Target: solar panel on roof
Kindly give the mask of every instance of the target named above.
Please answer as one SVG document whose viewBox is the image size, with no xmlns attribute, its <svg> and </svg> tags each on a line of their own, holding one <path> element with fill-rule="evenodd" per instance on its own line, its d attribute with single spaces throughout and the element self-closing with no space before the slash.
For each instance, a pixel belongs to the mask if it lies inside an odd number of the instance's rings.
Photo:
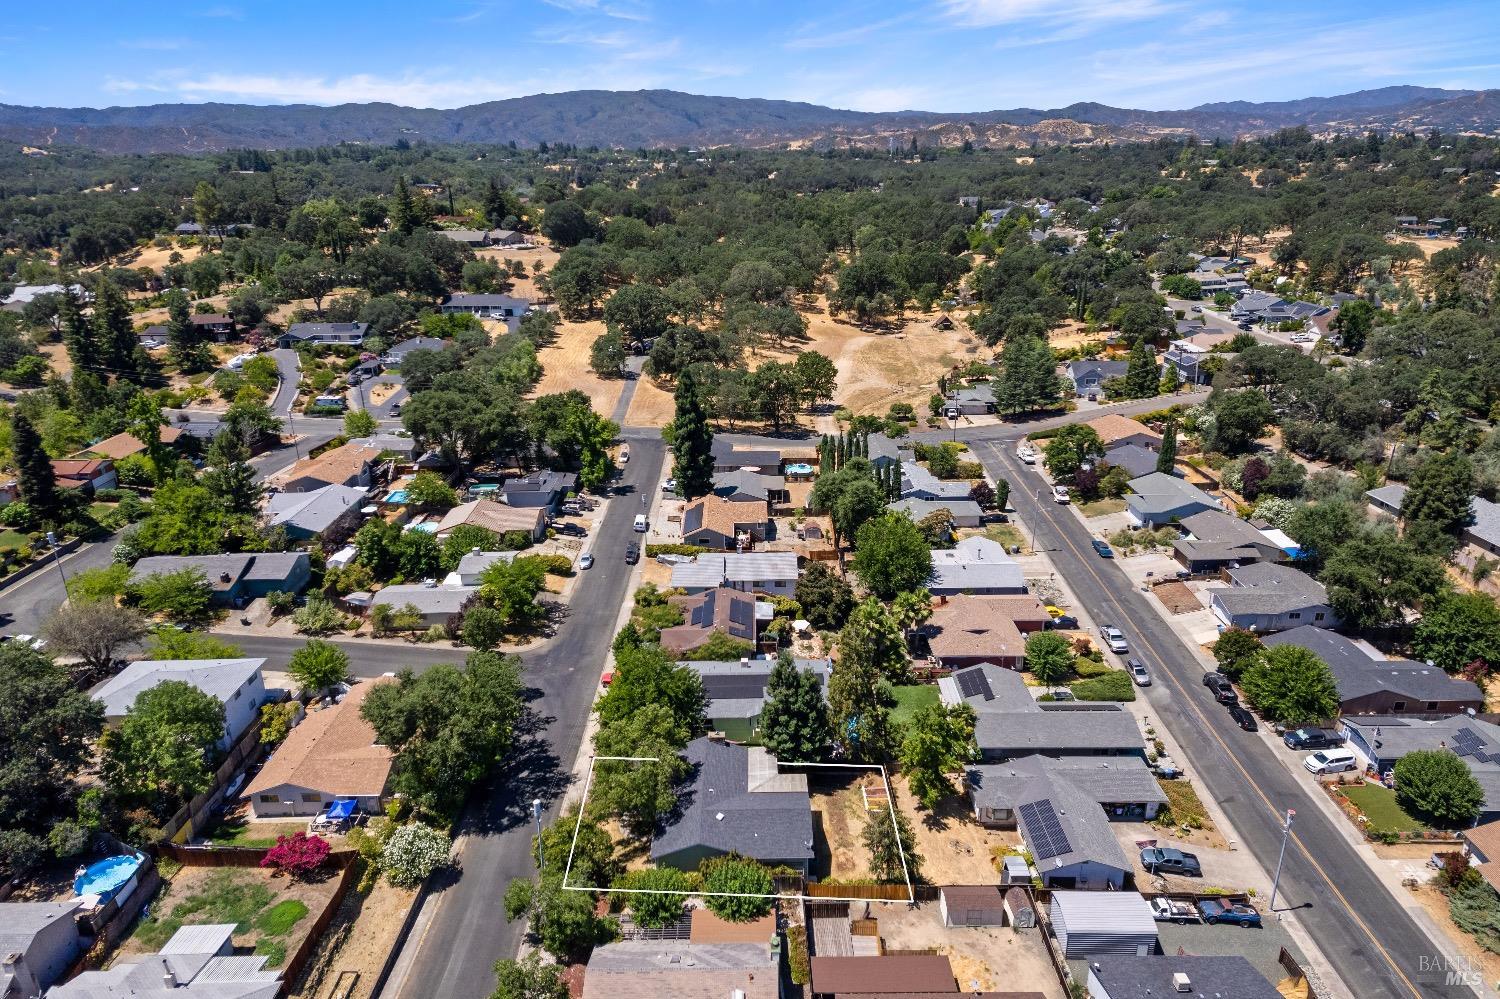
<svg viewBox="0 0 1500 999">
<path fill-rule="evenodd" d="M 1465 743 L 1458 743 L 1456 740 L 1454 752 L 1460 758 L 1466 757 L 1474 753 L 1474 749 Z"/>
<path fill-rule="evenodd" d="M 1071 852 L 1071 845 L 1051 801 L 1045 799 L 1020 805 L 1020 812 L 1035 858 L 1048 859 Z"/>
<path fill-rule="evenodd" d="M 957 673 L 956 678 L 961 694 L 965 698 L 970 698 L 981 695 L 981 693 L 988 690 L 988 683 L 982 669 L 976 668 Z"/>
</svg>

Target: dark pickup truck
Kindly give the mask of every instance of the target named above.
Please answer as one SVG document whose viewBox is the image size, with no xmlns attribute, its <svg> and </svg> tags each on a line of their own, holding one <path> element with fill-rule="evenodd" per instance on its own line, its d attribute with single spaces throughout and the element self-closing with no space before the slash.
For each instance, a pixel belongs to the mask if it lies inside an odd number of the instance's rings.
<svg viewBox="0 0 1500 999">
<path fill-rule="evenodd" d="M 1141 866 L 1151 873 L 1172 873 L 1198 877 L 1202 876 L 1201 866 L 1196 855 L 1171 848 L 1162 848 L 1152 847 L 1142 849 L 1140 855 Z"/>
<path fill-rule="evenodd" d="M 1288 747 L 1295 750 L 1317 750 L 1343 745 L 1344 739 L 1337 733 L 1328 729 L 1314 728 L 1301 728 L 1288 731 L 1283 735 L 1283 740 Z"/>
<path fill-rule="evenodd" d="M 1235 704 L 1239 702 L 1231 681 L 1223 675 L 1217 672 L 1209 672 L 1204 675 L 1203 683 L 1213 694 L 1220 703 L 1227 704 Z"/>
</svg>

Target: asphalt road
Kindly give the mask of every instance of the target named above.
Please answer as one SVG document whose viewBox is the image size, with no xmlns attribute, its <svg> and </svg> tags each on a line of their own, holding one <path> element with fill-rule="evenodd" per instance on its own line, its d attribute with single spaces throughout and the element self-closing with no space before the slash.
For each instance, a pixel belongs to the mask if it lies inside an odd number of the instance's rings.
<svg viewBox="0 0 1500 999">
<path fill-rule="evenodd" d="M 531 800 L 540 798 L 546 806 L 547 822 L 556 814 L 559 801 L 572 780 L 571 770 L 598 687 L 598 682 L 632 572 L 623 559 L 642 494 L 648 497 L 661 478 L 667 448 L 659 437 L 632 436 L 632 457 L 616 485 L 625 493 L 612 500 L 588 547 L 598 560 L 578 583 L 556 638 L 537 652 L 523 655 L 524 674 L 530 690 L 533 715 L 503 773 L 497 776 L 486 794 L 478 794 L 458 826 L 462 841 L 459 872 L 431 894 L 427 905 L 436 906 L 429 921 L 406 945 L 414 949 L 408 973 L 385 994 L 407 999 L 484 999 L 494 991 L 493 962 L 517 954 L 522 926 L 505 922 L 500 900 L 511 879 L 533 876 Z"/>
<path fill-rule="evenodd" d="M 1015 459 L 1012 445 L 979 441 L 972 446 L 989 472 L 1012 482 L 1011 504 L 1036 534 L 1038 548 L 1045 549 L 1097 623 L 1114 623 L 1126 633 L 1132 653 L 1146 663 L 1156 682 L 1142 693 L 1181 745 L 1198 785 L 1217 799 L 1253 856 L 1270 872 L 1276 868 L 1284 810 L 1294 808 L 1297 815 L 1282 877 L 1278 909 L 1292 909 L 1351 992 L 1358 997 L 1474 996 L 1467 987 L 1445 984 L 1443 970 L 1434 971 L 1432 947 L 1427 938 L 1309 797 L 1307 785 L 1293 777 L 1259 739 L 1236 728 L 1202 685 L 1203 667 L 1115 564 L 1099 559 L 1089 546 L 1090 533 L 1069 509 L 1037 498 L 1041 477 Z"/>
<path fill-rule="evenodd" d="M 300 381 L 300 367 L 296 350 L 278 348 L 270 352 L 277 364 L 281 379 L 276 395 L 271 404 L 271 408 L 276 415 L 285 419 L 289 417 L 296 398 Z"/>
</svg>

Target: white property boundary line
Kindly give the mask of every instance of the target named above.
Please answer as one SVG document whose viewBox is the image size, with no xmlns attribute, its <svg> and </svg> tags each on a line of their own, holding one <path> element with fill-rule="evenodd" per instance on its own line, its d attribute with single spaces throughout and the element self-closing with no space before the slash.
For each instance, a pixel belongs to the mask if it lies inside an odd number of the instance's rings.
<svg viewBox="0 0 1500 999">
<path fill-rule="evenodd" d="M 861 897 L 819 896 L 779 893 L 768 894 L 695 891 L 688 892 L 652 889 L 619 889 L 569 885 L 568 880 L 596 763 L 600 761 L 638 762 L 658 762 L 660 757 L 592 756 L 561 886 L 565 890 L 588 892 L 673 895 L 684 897 L 722 897 L 764 899 L 768 898 L 810 902 L 831 901 L 862 902 L 883 900 Z M 825 763 L 808 762 L 779 764 L 786 767 L 851 768 L 878 770 L 886 788 L 888 808 L 901 862 L 909 902 L 915 904 L 915 895 L 894 807 L 894 796 L 885 767 L 879 764 Z"/>
</svg>

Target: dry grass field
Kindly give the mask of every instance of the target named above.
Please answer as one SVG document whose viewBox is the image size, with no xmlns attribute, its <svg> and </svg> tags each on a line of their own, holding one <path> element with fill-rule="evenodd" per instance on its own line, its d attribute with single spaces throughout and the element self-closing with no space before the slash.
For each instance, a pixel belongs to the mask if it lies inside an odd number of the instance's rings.
<svg viewBox="0 0 1500 999">
<path fill-rule="evenodd" d="M 538 396 L 578 389 L 586 393 L 592 400 L 595 410 L 607 416 L 612 414 L 624 383 L 621 379 L 602 379 L 590 369 L 590 349 L 594 341 L 605 330 L 602 320 L 563 324 L 555 341 L 539 351 L 538 356 L 545 372 L 535 391 Z"/>
</svg>

